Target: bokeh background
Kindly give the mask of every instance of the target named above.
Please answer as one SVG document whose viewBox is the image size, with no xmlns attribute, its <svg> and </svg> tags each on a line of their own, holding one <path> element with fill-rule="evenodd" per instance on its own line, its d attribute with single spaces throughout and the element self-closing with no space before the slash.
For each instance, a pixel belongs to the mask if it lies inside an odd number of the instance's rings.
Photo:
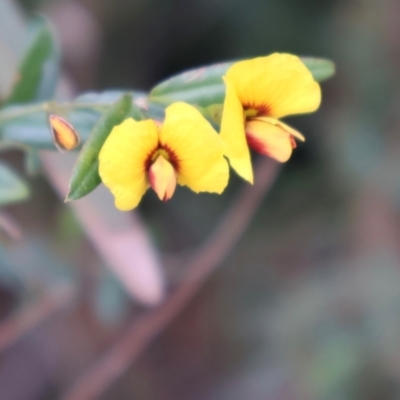
<svg viewBox="0 0 400 400">
<path fill-rule="evenodd" d="M 57 30 L 62 50 L 65 76 L 71 93 L 114 88 L 148 89 L 157 82 L 182 70 L 219 61 L 265 55 L 276 51 L 331 58 L 337 64 L 337 76 L 323 84 L 322 108 L 314 115 L 290 118 L 289 122 L 308 137 L 282 169 L 275 184 L 235 248 L 183 310 L 103 393 L 100 399 L 181 400 L 400 400 L 400 60 L 400 4 L 398 0 L 121 0 L 2 1 L 14 6 L 25 19 L 40 11 L 49 18 Z M 0 400 L 59 399 L 101 355 L 117 342 L 130 320 L 149 311 L 129 296 L 87 239 L 78 218 L 58 197 L 46 177 L 29 178 L 31 199 L 3 210 L 15 235 L 2 234 L 0 253 Z M 160 254 L 167 292 L 182 284 L 186 264 L 174 262 L 206 239 L 244 184 L 233 176 L 229 190 L 221 196 L 195 195 L 183 189 L 164 205 L 148 192 L 137 212 Z M 22 154 L 11 150 L 1 156 L 22 172 Z"/>
</svg>

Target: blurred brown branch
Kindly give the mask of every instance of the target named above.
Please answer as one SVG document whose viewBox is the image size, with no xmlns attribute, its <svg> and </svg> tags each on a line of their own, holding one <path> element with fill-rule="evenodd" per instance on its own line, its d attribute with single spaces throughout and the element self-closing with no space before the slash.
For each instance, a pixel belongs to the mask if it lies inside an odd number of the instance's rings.
<svg viewBox="0 0 400 400">
<path fill-rule="evenodd" d="M 26 334 L 30 332 L 56 313 L 60 311 L 72 302 L 76 293 L 75 289 L 69 285 L 60 285 L 55 286 L 46 293 L 37 301 L 27 306 L 23 309 L 0 323 L 0 353 L 8 348 L 20 339 Z"/>
<path fill-rule="evenodd" d="M 152 311 L 133 321 L 119 341 L 90 368 L 62 398 L 62 400 L 83 400 L 96 399 L 108 389 L 118 377 L 122 375 L 126 370 L 146 348 L 149 344 L 184 308 L 187 304 L 197 293 L 206 279 L 231 251 L 249 224 L 263 199 L 275 180 L 279 169 L 278 164 L 264 157 L 255 168 L 255 186 L 246 185 L 232 205 L 225 214 L 213 233 L 200 248 L 196 251 L 187 267 L 187 272 L 182 283 L 157 310 Z"/>
</svg>

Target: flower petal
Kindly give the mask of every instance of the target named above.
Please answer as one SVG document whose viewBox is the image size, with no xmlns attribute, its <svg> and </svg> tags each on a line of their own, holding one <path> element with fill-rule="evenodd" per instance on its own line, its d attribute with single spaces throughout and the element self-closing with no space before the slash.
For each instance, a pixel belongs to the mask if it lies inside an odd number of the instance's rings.
<svg viewBox="0 0 400 400">
<path fill-rule="evenodd" d="M 269 56 L 242 61 L 234 64 L 227 72 L 226 77 L 233 85 L 242 104 L 245 109 L 261 111 L 256 115 L 261 115 L 279 118 L 289 115 L 306 113 L 315 111 L 319 107 L 321 100 L 321 92 L 319 84 L 315 82 L 311 73 L 297 56 L 286 54 L 275 53 Z"/>
<path fill-rule="evenodd" d="M 228 163 L 225 158 L 221 158 L 202 178 L 198 179 L 191 179 L 187 176 L 179 175 L 178 182 L 180 185 L 187 186 L 192 190 L 197 193 L 202 192 L 210 192 L 220 194 L 223 192 L 227 185 L 229 178 L 229 167 Z"/>
<path fill-rule="evenodd" d="M 280 162 L 286 162 L 290 157 L 293 149 L 296 145 L 293 139 L 293 136 L 301 140 L 305 140 L 303 136 L 292 128 L 273 118 L 251 119 L 246 125 L 246 134 L 248 142 L 251 148 L 260 153 L 275 159 Z"/>
<path fill-rule="evenodd" d="M 166 117 L 160 133 L 160 140 L 161 146 L 174 156 L 172 161 L 176 163 L 175 168 L 178 173 L 178 182 L 182 185 L 186 185 L 196 191 L 222 192 L 221 187 L 225 187 L 229 178 L 229 174 L 219 174 L 221 182 L 217 183 L 211 181 L 206 178 L 211 171 L 215 169 L 219 170 L 223 157 L 223 145 L 222 140 L 209 123 L 196 108 L 185 103 L 179 102 L 173 104 L 166 109 Z"/>
<path fill-rule="evenodd" d="M 168 161 L 160 154 L 150 167 L 148 173 L 149 181 L 152 188 L 156 193 L 161 201 L 165 201 L 170 200 L 175 190 L 177 181 L 175 171 L 173 167 L 169 161 Z"/>
<path fill-rule="evenodd" d="M 253 184 L 253 173 L 249 148 L 246 139 L 244 125 L 245 121 L 243 112 L 243 108 L 232 84 L 225 78 L 226 90 L 226 94 L 222 116 L 220 136 L 224 143 L 225 147 L 225 155 L 229 158 L 230 164 L 235 171 L 244 179 Z"/>
<path fill-rule="evenodd" d="M 158 131 L 157 127 L 153 121 L 149 120 L 138 122 L 130 118 L 119 125 L 114 127 L 103 146 L 99 155 L 99 174 L 104 184 L 108 187 L 115 197 L 115 204 L 118 209 L 125 211 L 135 208 L 138 204 L 149 185 L 146 173 L 146 162 L 158 145 Z"/>
<path fill-rule="evenodd" d="M 305 141 L 305 137 L 299 132 L 290 126 L 277 119 L 269 117 L 260 117 L 258 118 L 254 118 L 254 120 L 263 121 L 273 125 L 275 125 L 281 128 L 292 135 L 293 136 L 297 139 L 303 142 Z"/>
</svg>

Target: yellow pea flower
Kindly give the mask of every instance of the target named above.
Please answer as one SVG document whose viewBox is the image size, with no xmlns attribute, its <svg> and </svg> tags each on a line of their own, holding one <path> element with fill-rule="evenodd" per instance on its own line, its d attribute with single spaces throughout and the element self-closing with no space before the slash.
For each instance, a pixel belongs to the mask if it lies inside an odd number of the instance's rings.
<svg viewBox="0 0 400 400">
<path fill-rule="evenodd" d="M 170 105 L 166 110 L 166 116 L 163 124 L 159 124 L 152 120 L 136 121 L 130 118 L 114 128 L 101 149 L 99 156 L 99 173 L 103 182 L 110 190 L 115 198 L 115 204 L 118 209 L 125 211 L 135 208 L 148 188 L 152 188 L 161 200 L 165 201 L 171 198 L 175 190 L 176 184 L 187 186 L 196 193 L 207 192 L 222 193 L 228 183 L 229 175 L 229 166 L 223 155 L 223 144 L 220 137 L 197 109 L 185 103 L 180 102 Z"/>
<path fill-rule="evenodd" d="M 252 183 L 253 179 L 253 174 L 250 157 L 249 146 L 258 152 L 273 158 L 281 162 L 287 161 L 296 145 L 294 138 L 304 141 L 304 137 L 297 131 L 280 121 L 279 119 L 288 115 L 307 113 L 315 111 L 319 107 L 321 100 L 321 92 L 319 84 L 314 80 L 312 74 L 297 56 L 286 54 L 274 53 L 272 55 L 239 62 L 230 67 L 225 76 L 226 94 L 221 124 L 221 135 L 226 147 L 225 153 L 228 158 L 233 169 L 243 178 Z"/>
</svg>

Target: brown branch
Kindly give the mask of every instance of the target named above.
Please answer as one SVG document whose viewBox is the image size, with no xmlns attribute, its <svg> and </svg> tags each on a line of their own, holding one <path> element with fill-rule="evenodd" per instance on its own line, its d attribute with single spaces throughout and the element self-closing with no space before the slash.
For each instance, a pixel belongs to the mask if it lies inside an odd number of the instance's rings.
<svg viewBox="0 0 400 400">
<path fill-rule="evenodd" d="M 256 185 L 252 186 L 247 185 L 238 196 L 236 200 L 226 213 L 212 235 L 197 251 L 188 266 L 184 281 L 159 308 L 133 321 L 121 338 L 107 353 L 102 356 L 62 398 L 62 400 L 87 400 L 96 399 L 108 389 L 118 377 L 124 373 L 157 335 L 183 310 L 186 305 L 196 294 L 206 279 L 231 251 L 249 224 L 265 195 L 273 183 L 278 171 L 278 164 L 268 159 L 263 158 L 257 166 L 255 176 Z"/>
<path fill-rule="evenodd" d="M 0 353 L 7 349 L 29 332 L 36 328 L 69 304 L 75 296 L 75 291 L 70 285 L 58 285 L 47 292 L 38 300 L 0 323 Z"/>
</svg>

